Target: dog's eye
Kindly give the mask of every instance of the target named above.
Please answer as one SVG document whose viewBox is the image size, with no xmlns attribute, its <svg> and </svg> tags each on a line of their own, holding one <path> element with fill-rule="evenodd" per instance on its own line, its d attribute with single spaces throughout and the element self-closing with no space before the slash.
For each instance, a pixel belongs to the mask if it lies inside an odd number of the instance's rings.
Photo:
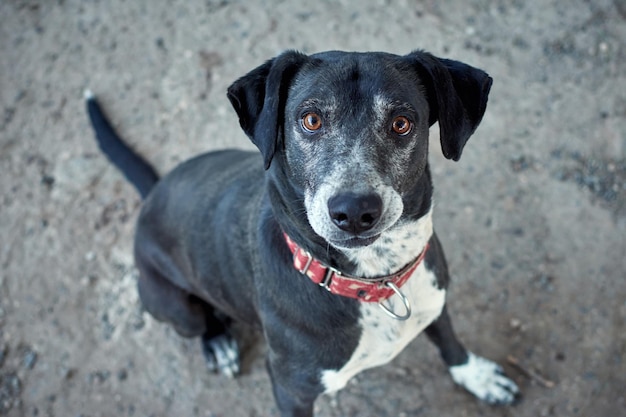
<svg viewBox="0 0 626 417">
<path fill-rule="evenodd" d="M 403 136 L 407 135 L 412 129 L 412 124 L 408 118 L 403 116 L 398 116 L 393 119 L 392 126 L 392 130 L 397 134 Z"/>
<path fill-rule="evenodd" d="M 304 129 L 309 132 L 314 132 L 320 129 L 322 125 L 322 121 L 319 115 L 313 112 L 309 112 L 304 115 L 301 120 L 301 123 Z"/>
</svg>

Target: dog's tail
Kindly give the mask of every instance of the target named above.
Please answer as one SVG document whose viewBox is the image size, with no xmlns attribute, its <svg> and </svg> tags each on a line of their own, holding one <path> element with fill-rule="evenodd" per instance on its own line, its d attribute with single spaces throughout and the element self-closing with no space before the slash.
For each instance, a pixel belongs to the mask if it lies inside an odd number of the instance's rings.
<svg viewBox="0 0 626 417">
<path fill-rule="evenodd" d="M 158 182 L 159 178 L 153 167 L 140 156 L 125 144 L 115 131 L 106 117 L 92 92 L 86 89 L 84 96 L 86 103 L 86 108 L 100 148 L 108 158 L 124 175 L 134 186 L 140 194 L 142 199 L 146 197 L 154 185 Z"/>
</svg>

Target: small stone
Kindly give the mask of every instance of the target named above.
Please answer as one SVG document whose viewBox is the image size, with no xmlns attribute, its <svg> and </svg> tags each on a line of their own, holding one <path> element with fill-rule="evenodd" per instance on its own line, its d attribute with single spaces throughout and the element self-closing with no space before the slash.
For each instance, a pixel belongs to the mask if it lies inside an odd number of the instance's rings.
<svg viewBox="0 0 626 417">
<path fill-rule="evenodd" d="M 607 52 L 609 48 L 607 43 L 605 42 L 601 42 L 599 45 L 599 50 L 601 53 L 605 53 Z"/>
<path fill-rule="evenodd" d="M 110 371 L 103 370 L 105 371 L 95 371 L 89 374 L 88 376 L 88 380 L 90 384 L 101 384 L 108 380 L 110 376 Z"/>
<path fill-rule="evenodd" d="M 61 377 L 66 380 L 70 380 L 71 379 L 76 375 L 77 371 L 76 369 L 72 368 L 64 368 L 61 373 Z"/>
<path fill-rule="evenodd" d="M 521 319 L 513 318 L 510 320 L 510 325 L 513 329 L 517 330 L 521 329 L 522 325 Z"/>
<path fill-rule="evenodd" d="M 0 348 L 0 368 L 3 365 L 8 353 L 8 347 L 5 345 Z"/>
<path fill-rule="evenodd" d="M 43 185 L 49 189 L 50 189 L 53 187 L 55 180 L 55 179 L 53 176 L 49 175 L 43 175 L 41 179 L 41 181 L 42 185 Z"/>
<path fill-rule="evenodd" d="M 31 349 L 29 347 L 25 352 L 22 361 L 24 368 L 29 370 L 33 369 L 37 361 L 38 357 L 37 353 Z"/>
<path fill-rule="evenodd" d="M 117 376 L 118 380 L 123 381 L 125 381 L 128 377 L 128 371 L 125 369 L 123 368 L 118 371 Z"/>
<path fill-rule="evenodd" d="M 82 277 L 80 281 L 81 285 L 86 286 L 92 286 L 97 282 L 97 278 L 95 275 L 91 274 Z"/>
</svg>

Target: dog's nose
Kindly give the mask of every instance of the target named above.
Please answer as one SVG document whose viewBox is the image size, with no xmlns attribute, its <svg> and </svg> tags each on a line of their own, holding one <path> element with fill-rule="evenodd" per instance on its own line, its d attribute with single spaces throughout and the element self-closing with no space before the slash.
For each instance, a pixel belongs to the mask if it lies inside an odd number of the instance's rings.
<svg viewBox="0 0 626 417">
<path fill-rule="evenodd" d="M 374 227 L 378 221 L 382 213 L 382 200 L 378 194 L 366 194 L 362 195 L 351 193 L 344 193 L 334 196 L 328 200 L 328 205 L 329 213 L 332 220 L 335 225 L 342 230 L 356 234 L 362 233 Z"/>
</svg>

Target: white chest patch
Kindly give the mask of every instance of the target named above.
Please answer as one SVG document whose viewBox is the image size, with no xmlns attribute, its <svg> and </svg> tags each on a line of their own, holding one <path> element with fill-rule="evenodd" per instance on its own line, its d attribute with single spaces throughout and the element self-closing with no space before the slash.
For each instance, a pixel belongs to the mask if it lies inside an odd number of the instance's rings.
<svg viewBox="0 0 626 417">
<path fill-rule="evenodd" d="M 422 331 L 439 316 L 445 303 L 445 290 L 438 288 L 436 276 L 422 262 L 400 290 L 408 299 L 411 307 L 411 315 L 407 320 L 403 321 L 392 318 L 375 302 L 361 302 L 359 324 L 362 330 L 360 341 L 348 362 L 340 369 L 324 370 L 320 376 L 326 392 L 332 392 L 343 388 L 352 377 L 361 371 L 388 363 L 396 356 Z M 417 221 L 404 223 L 383 233 L 375 243 L 367 247 L 344 251 L 357 265 L 356 275 L 367 277 L 372 277 L 390 274 L 412 261 L 426 246 L 433 233 L 431 211 Z M 403 302 L 397 294 L 383 302 L 388 309 L 401 315 L 406 311 Z"/>
<path fill-rule="evenodd" d="M 322 372 L 321 380 L 325 388 L 325 392 L 332 392 L 343 388 L 352 377 L 363 370 L 388 363 L 396 356 L 425 328 L 440 315 L 445 302 L 445 290 L 437 288 L 435 275 L 422 264 L 416 269 L 413 275 L 401 289 L 402 293 L 408 298 L 412 309 L 412 314 L 405 322 L 392 318 L 383 311 L 377 303 L 362 303 L 360 325 L 362 329 L 361 338 L 357 347 L 349 361 L 340 370 L 327 370 Z M 402 302 L 397 295 L 384 302 L 388 308 L 401 314 L 405 311 Z"/>
</svg>

